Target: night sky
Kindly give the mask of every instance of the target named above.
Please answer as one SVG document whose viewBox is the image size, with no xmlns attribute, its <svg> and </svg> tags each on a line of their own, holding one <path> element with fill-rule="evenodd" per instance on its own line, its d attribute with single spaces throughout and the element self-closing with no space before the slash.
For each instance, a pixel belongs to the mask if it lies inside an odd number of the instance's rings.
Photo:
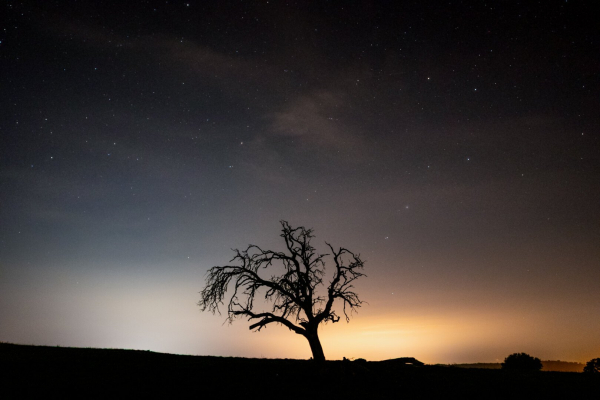
<svg viewBox="0 0 600 400">
<path fill-rule="evenodd" d="M 326 253 L 325 241 L 361 254 L 367 276 L 357 282 L 356 290 L 367 302 L 349 322 L 324 325 L 320 331 L 327 359 L 360 357 L 373 360 L 410 356 L 428 363 L 496 362 L 517 351 L 541 358 L 584 362 L 600 355 L 600 29 L 592 1 L 447 1 L 352 1 L 5 1 L 0 12 L 0 341 L 26 344 L 126 348 L 186 354 L 307 359 L 311 355 L 307 340 L 278 325 L 253 334 L 244 320 L 224 325 L 225 317 L 201 312 L 197 304 L 208 267 L 226 264 L 233 256 L 232 248 L 245 248 L 249 243 L 283 251 L 280 220 L 314 229 L 316 249 Z"/>
</svg>

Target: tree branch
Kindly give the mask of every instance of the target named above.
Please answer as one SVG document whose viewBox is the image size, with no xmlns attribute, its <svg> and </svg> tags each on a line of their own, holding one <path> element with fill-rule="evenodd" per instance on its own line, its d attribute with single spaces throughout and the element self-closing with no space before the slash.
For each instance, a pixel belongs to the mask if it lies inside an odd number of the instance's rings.
<svg viewBox="0 0 600 400">
<path fill-rule="evenodd" d="M 220 312 L 219 306 L 223 304 L 229 289 L 230 296 L 227 305 L 227 320 L 231 323 L 236 317 L 247 317 L 248 321 L 259 320 L 248 327 L 258 331 L 272 323 L 279 323 L 298 334 L 307 336 L 308 332 L 315 332 L 321 322 L 337 322 L 341 319 L 332 308 L 336 299 L 341 299 L 346 320 L 363 303 L 353 289 L 352 283 L 364 274 L 358 271 L 365 265 L 358 255 L 344 248 L 335 249 L 328 243 L 336 268 L 325 297 L 316 294 L 316 288 L 323 283 L 323 277 L 325 266 L 324 258 L 330 254 L 317 254 L 310 242 L 313 237 L 312 230 L 303 227 L 291 228 L 286 221 L 281 221 L 283 238 L 286 246 L 287 253 L 261 249 L 255 245 L 250 245 L 243 251 L 234 248 L 235 255 L 230 262 L 240 265 L 215 266 L 209 269 L 206 279 L 206 284 L 200 293 L 201 298 L 198 304 L 202 311 Z M 260 276 L 260 271 L 266 269 L 279 263 L 284 269 L 284 274 L 266 279 Z M 255 300 L 259 292 L 265 301 L 272 303 L 270 311 L 254 312 Z"/>
</svg>

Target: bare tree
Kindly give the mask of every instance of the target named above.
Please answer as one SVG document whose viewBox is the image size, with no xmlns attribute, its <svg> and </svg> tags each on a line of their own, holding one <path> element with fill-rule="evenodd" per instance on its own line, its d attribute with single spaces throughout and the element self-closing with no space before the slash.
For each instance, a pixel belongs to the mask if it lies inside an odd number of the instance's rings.
<svg viewBox="0 0 600 400">
<path fill-rule="evenodd" d="M 285 221 L 281 221 L 283 237 L 287 250 L 283 252 L 262 249 L 255 245 L 250 245 L 243 251 L 235 249 L 235 255 L 231 261 L 240 265 L 215 266 L 210 269 L 206 278 L 206 285 L 200 293 L 201 299 L 198 304 L 202 311 L 218 312 L 229 288 L 231 294 L 227 307 L 227 320 L 231 322 L 238 317 L 246 318 L 250 321 L 256 320 L 248 329 L 258 331 L 272 323 L 281 324 L 297 334 L 302 335 L 308 340 L 315 361 L 325 361 L 325 356 L 318 335 L 318 328 L 321 323 L 337 322 L 341 319 L 334 309 L 334 302 L 338 299 L 343 304 L 342 311 L 347 322 L 351 313 L 361 306 L 363 302 L 353 290 L 353 282 L 364 274 L 358 271 L 363 269 L 364 264 L 359 255 L 344 248 L 335 249 L 326 242 L 332 254 L 317 254 L 310 242 L 313 237 L 313 230 L 302 227 L 293 228 Z M 317 294 L 317 288 L 323 284 L 326 256 L 332 256 L 336 268 L 325 293 Z M 271 311 L 255 311 L 255 300 L 256 296 L 264 297 Z M 278 276 L 263 277 L 267 268 L 276 269 L 280 266 L 282 273 Z"/>
</svg>

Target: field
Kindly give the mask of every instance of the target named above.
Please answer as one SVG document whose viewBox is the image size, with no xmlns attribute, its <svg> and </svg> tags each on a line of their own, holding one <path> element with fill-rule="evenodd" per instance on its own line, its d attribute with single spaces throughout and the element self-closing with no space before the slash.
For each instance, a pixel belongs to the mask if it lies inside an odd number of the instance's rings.
<svg viewBox="0 0 600 400">
<path fill-rule="evenodd" d="M 11 388 L 16 390 L 16 398 L 53 395 L 76 395 L 81 398 L 96 397 L 155 396 L 184 397 L 213 397 L 232 398 L 264 396 L 268 398 L 351 398 L 355 399 L 436 398 L 454 397 L 471 398 L 600 398 L 600 377 L 580 373 L 543 371 L 534 373 L 510 373 L 496 369 L 462 368 L 451 366 L 405 366 L 395 361 L 371 362 L 328 361 L 323 365 L 319 366 L 308 360 L 274 359 L 256 359 L 176 355 L 132 350 L 73 348 L 19 345 L 0 343 L 0 361 L 3 371 L 0 381 L 4 393 L 10 393 Z"/>
</svg>

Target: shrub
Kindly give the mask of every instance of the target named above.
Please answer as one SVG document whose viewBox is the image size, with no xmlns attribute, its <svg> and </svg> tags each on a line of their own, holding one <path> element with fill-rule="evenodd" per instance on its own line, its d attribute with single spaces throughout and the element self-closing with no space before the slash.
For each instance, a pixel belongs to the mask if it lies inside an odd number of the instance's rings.
<svg viewBox="0 0 600 400">
<path fill-rule="evenodd" d="M 583 370 L 584 373 L 596 373 L 594 374 L 600 373 L 600 358 L 596 358 L 587 362 L 586 365 Z"/>
<path fill-rule="evenodd" d="M 525 353 L 514 353 L 505 358 L 504 363 L 502 363 L 502 369 L 505 370 L 532 371 L 537 371 L 541 370 L 542 366 L 540 359 L 531 356 Z"/>
</svg>

